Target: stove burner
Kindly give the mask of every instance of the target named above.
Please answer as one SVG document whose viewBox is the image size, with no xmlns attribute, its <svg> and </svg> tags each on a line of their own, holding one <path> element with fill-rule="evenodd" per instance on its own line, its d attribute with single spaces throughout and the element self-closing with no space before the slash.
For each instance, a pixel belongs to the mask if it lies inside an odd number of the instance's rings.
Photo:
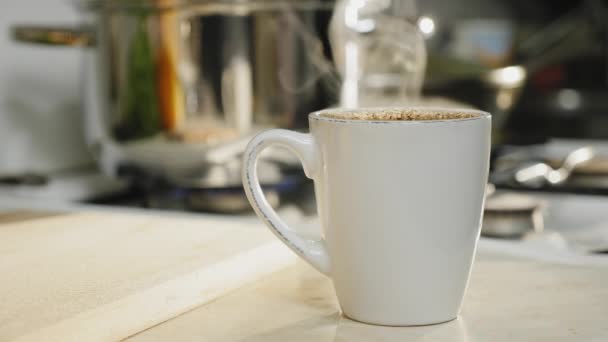
<svg viewBox="0 0 608 342">
<path fill-rule="evenodd" d="M 134 207 L 195 212 L 208 212 L 226 214 L 250 213 L 251 209 L 242 186 L 207 188 L 187 188 L 174 186 L 161 179 L 140 178 L 138 182 L 132 182 L 132 186 L 125 192 L 102 198 L 93 199 L 87 203 L 95 204 Z M 275 184 L 267 184 L 262 186 L 271 205 L 275 207 L 285 203 L 296 203 L 301 199 L 307 197 L 305 193 L 313 193 L 311 181 L 304 176 L 303 172 L 299 171 L 284 175 L 281 181 Z"/>
<path fill-rule="evenodd" d="M 519 194 L 495 194 L 489 196 L 486 200 L 482 229 L 482 235 L 491 237 L 506 238 L 521 238 L 526 234 L 532 232 L 540 232 L 544 229 L 542 210 L 542 202 L 530 196 Z"/>
</svg>

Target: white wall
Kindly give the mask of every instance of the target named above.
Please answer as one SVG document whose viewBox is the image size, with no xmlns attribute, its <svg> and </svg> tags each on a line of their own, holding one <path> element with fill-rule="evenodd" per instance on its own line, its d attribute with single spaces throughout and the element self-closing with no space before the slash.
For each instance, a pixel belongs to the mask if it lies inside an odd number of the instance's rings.
<svg viewBox="0 0 608 342">
<path fill-rule="evenodd" d="M 10 27 L 15 24 L 74 24 L 78 22 L 78 12 L 72 7 L 73 1 L 67 0 L 0 0 L 0 173 L 9 172 L 35 171 L 42 172 L 63 169 L 91 162 L 84 144 L 80 95 L 80 54 L 77 48 L 23 45 L 13 42 L 10 36 Z"/>
</svg>

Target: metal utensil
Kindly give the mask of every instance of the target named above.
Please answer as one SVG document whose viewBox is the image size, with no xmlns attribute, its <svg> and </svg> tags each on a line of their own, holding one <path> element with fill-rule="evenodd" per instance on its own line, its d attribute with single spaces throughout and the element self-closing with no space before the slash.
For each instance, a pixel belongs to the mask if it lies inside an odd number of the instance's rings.
<svg viewBox="0 0 608 342">
<path fill-rule="evenodd" d="M 539 162 L 528 165 L 516 171 L 514 177 L 515 181 L 523 185 L 534 187 L 539 187 L 548 184 L 553 186 L 561 184 L 565 182 L 576 168 L 582 164 L 589 162 L 594 156 L 594 152 L 592 148 L 587 146 L 575 150 L 569 153 L 564 160 L 559 168 L 555 169 L 546 163 L 543 162 Z"/>
</svg>

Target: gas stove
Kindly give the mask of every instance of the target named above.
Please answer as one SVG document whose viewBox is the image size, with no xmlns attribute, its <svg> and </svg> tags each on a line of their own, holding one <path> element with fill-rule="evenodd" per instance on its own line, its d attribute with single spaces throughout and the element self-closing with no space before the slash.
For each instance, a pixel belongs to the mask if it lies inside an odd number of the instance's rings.
<svg viewBox="0 0 608 342">
<path fill-rule="evenodd" d="M 204 188 L 174 186 L 161 180 L 131 183 L 129 187 L 117 192 L 87 199 L 83 202 L 88 204 L 162 210 L 194 212 L 201 212 L 236 215 L 251 214 L 252 210 L 246 197 L 242 186 L 216 187 Z M 294 172 L 289 174 L 284 174 L 279 182 L 263 186 L 267 199 L 272 206 L 294 205 L 298 207 L 306 214 L 315 214 L 313 182 L 306 178 L 302 172 Z"/>
</svg>

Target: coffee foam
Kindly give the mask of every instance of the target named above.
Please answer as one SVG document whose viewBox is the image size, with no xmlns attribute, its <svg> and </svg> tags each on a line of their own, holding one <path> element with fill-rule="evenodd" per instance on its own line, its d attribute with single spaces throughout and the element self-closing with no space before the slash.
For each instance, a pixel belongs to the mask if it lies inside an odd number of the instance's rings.
<svg viewBox="0 0 608 342">
<path fill-rule="evenodd" d="M 479 117 L 481 115 L 474 113 L 460 112 L 456 109 L 452 111 L 448 110 L 444 111 L 420 108 L 408 108 L 406 109 L 364 109 L 342 110 L 338 110 L 334 112 L 329 111 L 321 113 L 320 116 L 328 118 L 347 120 L 389 121 L 420 121 L 443 120 L 453 120 Z"/>
</svg>

